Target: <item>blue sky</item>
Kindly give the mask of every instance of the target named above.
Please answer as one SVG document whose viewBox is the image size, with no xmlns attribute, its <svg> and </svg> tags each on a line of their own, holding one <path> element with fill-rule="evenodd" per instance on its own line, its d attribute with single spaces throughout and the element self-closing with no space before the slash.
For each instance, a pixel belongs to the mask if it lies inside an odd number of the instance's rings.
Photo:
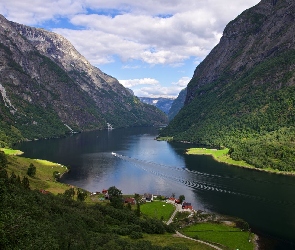
<svg viewBox="0 0 295 250">
<path fill-rule="evenodd" d="M 232 20 L 244 10 L 257 4 L 260 0 L 160 0 L 104 0 L 53 0 L 49 1 L 39 0 L 1 0 L 0 5 L 0 13 L 9 20 L 55 32 L 67 38 L 84 57 L 93 65 L 99 68 L 104 72 L 116 78 L 126 87 L 132 89 L 137 96 L 161 97 L 176 97 L 181 89 L 185 88 L 191 78 L 196 67 L 218 42 L 227 23 Z"/>
</svg>

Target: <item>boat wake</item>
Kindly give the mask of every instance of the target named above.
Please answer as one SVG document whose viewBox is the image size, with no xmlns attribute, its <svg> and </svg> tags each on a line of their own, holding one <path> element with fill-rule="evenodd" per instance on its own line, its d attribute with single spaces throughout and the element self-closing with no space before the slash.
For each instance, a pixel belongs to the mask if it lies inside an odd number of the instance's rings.
<svg viewBox="0 0 295 250">
<path fill-rule="evenodd" d="M 136 167 L 141 169 L 153 175 L 166 180 L 181 184 L 194 190 L 207 191 L 246 197 L 252 199 L 259 201 L 274 203 L 277 203 L 295 206 L 294 203 L 287 200 L 274 200 L 263 197 L 256 194 L 247 194 L 247 191 L 233 190 L 229 187 L 228 182 L 231 178 L 235 182 L 238 178 L 234 177 L 217 175 L 213 174 L 198 172 L 200 171 L 190 170 L 184 167 L 167 166 L 167 165 L 155 163 L 126 156 L 112 152 L 112 155 L 122 160 L 127 161 L 131 163 Z M 242 180 L 247 182 L 247 179 Z"/>
</svg>

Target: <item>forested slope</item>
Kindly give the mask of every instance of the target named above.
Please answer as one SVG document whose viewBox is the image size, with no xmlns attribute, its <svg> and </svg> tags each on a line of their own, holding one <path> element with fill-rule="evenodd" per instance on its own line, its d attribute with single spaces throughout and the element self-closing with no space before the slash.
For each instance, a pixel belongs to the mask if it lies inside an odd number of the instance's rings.
<svg viewBox="0 0 295 250">
<path fill-rule="evenodd" d="M 229 147 L 231 155 L 234 159 L 246 161 L 259 168 L 265 168 L 269 167 L 285 171 L 295 170 L 295 84 L 294 78 L 295 74 L 295 45 L 294 41 L 295 19 L 295 1 L 285 0 L 279 1 L 263 0 L 257 6 L 245 11 L 233 21 L 228 24 L 219 43 L 196 69 L 193 77 L 188 86 L 186 100 L 184 107 L 166 129 L 161 132 L 163 136 L 173 136 L 174 140 L 181 141 L 188 141 L 214 147 Z"/>
<path fill-rule="evenodd" d="M 107 123 L 111 123 L 116 128 L 123 127 L 166 124 L 167 120 L 165 114 L 154 107 L 143 103 L 122 86 L 118 81 L 90 64 L 74 47 L 71 43 L 61 36 L 52 32 L 11 22 L 0 15 L 0 147 L 8 144 L 12 144 L 18 141 L 28 139 L 35 139 L 60 136 L 73 131 L 81 131 L 107 128 Z"/>
</svg>

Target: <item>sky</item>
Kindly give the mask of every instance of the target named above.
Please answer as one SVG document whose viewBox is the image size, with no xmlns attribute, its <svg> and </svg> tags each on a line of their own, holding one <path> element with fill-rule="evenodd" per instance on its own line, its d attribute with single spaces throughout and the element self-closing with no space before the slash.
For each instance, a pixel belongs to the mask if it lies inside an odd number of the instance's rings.
<svg viewBox="0 0 295 250">
<path fill-rule="evenodd" d="M 226 24 L 237 17 L 243 11 L 257 4 L 259 0 L 138 0 L 52 0 L 48 1 L 40 0 L 0 0 L 0 13 L 9 20 L 30 26 L 42 28 L 58 33 L 68 39 L 83 56 L 93 65 L 99 68 L 105 73 L 118 79 L 121 84 L 133 90 L 136 96 L 143 97 L 177 97 L 180 91 L 187 86 L 197 66 L 219 42 Z"/>
</svg>

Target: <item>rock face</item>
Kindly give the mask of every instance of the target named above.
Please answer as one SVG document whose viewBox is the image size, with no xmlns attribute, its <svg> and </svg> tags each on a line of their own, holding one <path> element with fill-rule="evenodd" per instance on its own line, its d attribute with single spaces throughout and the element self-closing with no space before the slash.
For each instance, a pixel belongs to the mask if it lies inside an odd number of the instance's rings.
<svg viewBox="0 0 295 250">
<path fill-rule="evenodd" d="M 170 122 L 178 113 L 184 105 L 185 99 L 186 99 L 187 89 L 185 88 L 179 93 L 178 97 L 174 100 L 168 113 L 168 118 Z"/>
<path fill-rule="evenodd" d="M 290 0 L 275 1 L 269 0 L 262 0 L 259 4 L 245 11 L 239 16 L 228 24 L 225 29 L 219 44 L 215 47 L 202 63 L 197 67 L 194 73 L 193 80 L 188 87 L 188 94 L 186 99 L 186 103 L 190 103 L 196 95 L 198 88 L 215 82 L 221 79 L 221 77 L 228 79 L 236 79 L 256 67 L 261 63 L 269 59 L 274 58 L 282 54 L 295 48 L 294 37 L 295 20 L 294 1 Z"/>
<path fill-rule="evenodd" d="M 155 108 L 142 103 L 127 90 L 114 78 L 109 76 L 90 64 L 71 44 L 68 40 L 57 34 L 48 31 L 10 22 L 0 15 L 0 115 L 1 119 L 0 144 L 11 142 L 25 138 L 30 139 L 57 136 L 71 131 L 69 127 L 76 131 L 106 128 L 106 122 L 111 123 L 115 128 L 122 127 L 163 124 L 167 122 L 167 118 Z"/>
<path fill-rule="evenodd" d="M 163 111 L 166 114 L 168 114 L 172 104 L 174 100 L 174 98 L 155 98 L 143 97 L 139 97 L 140 100 L 145 103 L 148 104 L 155 106 L 159 109 Z"/>
<path fill-rule="evenodd" d="M 293 162 L 289 156 L 295 154 L 293 142 L 295 116 L 295 2 L 291 0 L 262 0 L 259 4 L 245 11 L 227 25 L 219 43 L 196 69 L 193 77 L 188 85 L 185 105 L 172 121 L 167 128 L 162 131 L 163 136 L 173 136 L 176 141 L 189 141 L 201 144 L 219 147 L 224 146 L 230 147 L 232 154 L 237 158 L 246 160 L 259 167 L 268 166 L 285 170 Z M 255 155 L 253 148 L 257 146 L 259 155 Z M 238 150 L 245 152 L 238 156 Z M 277 152 L 282 152 L 279 157 Z M 265 159 L 261 160 L 265 153 Z M 264 148 L 265 152 L 260 152 Z"/>
</svg>

